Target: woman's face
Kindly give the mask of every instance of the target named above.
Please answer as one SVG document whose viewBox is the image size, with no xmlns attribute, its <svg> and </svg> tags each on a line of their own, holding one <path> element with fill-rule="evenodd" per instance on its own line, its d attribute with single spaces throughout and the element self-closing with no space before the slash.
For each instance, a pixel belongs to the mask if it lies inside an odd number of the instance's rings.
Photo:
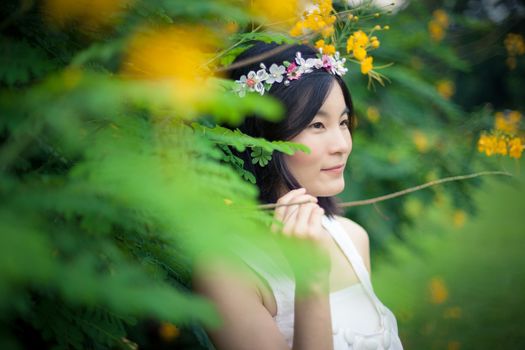
<svg viewBox="0 0 525 350">
<path fill-rule="evenodd" d="M 296 152 L 293 156 L 285 155 L 284 159 L 290 171 L 302 187 L 306 188 L 308 194 L 318 197 L 326 197 L 338 194 L 344 189 L 344 179 L 343 172 L 349 155 L 352 149 L 352 140 L 349 130 L 349 115 L 341 88 L 338 83 L 334 82 L 323 105 L 308 126 L 290 141 L 304 144 L 310 148 L 311 153 Z"/>
</svg>

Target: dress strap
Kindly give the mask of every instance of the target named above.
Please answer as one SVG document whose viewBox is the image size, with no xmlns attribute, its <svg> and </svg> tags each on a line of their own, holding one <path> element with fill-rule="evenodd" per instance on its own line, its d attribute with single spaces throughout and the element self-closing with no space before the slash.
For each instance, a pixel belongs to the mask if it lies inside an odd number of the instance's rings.
<svg viewBox="0 0 525 350">
<path fill-rule="evenodd" d="M 374 302 L 375 306 L 379 313 L 380 311 L 378 307 L 381 303 L 375 294 L 372 286 L 370 276 L 365 266 L 363 259 L 356 249 L 354 244 L 344 228 L 342 226 L 335 218 L 330 219 L 326 216 L 323 216 L 322 221 L 323 226 L 327 229 L 333 238 L 345 255 L 355 271 L 357 276 L 370 297 Z"/>
</svg>

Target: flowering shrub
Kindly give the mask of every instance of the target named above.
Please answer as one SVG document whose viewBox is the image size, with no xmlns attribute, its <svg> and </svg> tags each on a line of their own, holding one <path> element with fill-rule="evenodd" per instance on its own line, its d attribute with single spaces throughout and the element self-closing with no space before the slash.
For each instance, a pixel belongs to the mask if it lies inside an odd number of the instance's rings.
<svg viewBox="0 0 525 350">
<path fill-rule="evenodd" d="M 501 112 L 496 113 L 495 117 L 494 128 L 491 132 L 486 132 L 482 133 L 478 141 L 478 151 L 483 153 L 487 156 L 499 155 L 506 156 L 517 159 L 521 158 L 522 153 L 525 148 L 523 140 L 523 136 L 519 135 L 519 126 L 522 116 L 520 112 L 516 111 L 510 111 L 505 113 Z"/>
</svg>

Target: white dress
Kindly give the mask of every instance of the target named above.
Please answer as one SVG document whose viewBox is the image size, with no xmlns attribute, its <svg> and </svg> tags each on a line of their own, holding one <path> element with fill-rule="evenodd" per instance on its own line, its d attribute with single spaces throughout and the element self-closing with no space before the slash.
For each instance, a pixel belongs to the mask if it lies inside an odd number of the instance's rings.
<svg viewBox="0 0 525 350">
<path fill-rule="evenodd" d="M 394 315 L 388 308 L 384 306 L 374 293 L 369 274 L 360 255 L 345 230 L 335 218 L 331 219 L 324 215 L 322 222 L 324 227 L 331 235 L 351 264 L 360 281 L 354 285 L 330 294 L 330 303 L 333 332 L 334 350 L 403 350 L 398 334 L 397 322 Z M 275 269 L 275 262 L 265 258 L 263 253 L 257 259 L 255 264 L 254 256 L 241 258 L 258 274 L 268 282 L 276 301 L 277 307 L 277 314 L 273 317 L 277 325 L 291 349 L 293 343 L 295 282 L 291 279 L 282 277 L 268 272 L 273 270 L 266 268 L 261 268 L 261 263 L 268 268 L 271 264 Z"/>
</svg>

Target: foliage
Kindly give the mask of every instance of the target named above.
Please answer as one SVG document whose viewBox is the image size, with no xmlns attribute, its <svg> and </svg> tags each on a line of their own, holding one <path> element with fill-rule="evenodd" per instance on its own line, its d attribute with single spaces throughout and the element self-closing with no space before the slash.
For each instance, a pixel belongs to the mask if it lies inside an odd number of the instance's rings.
<svg viewBox="0 0 525 350">
<path fill-rule="evenodd" d="M 523 322 L 524 313 L 521 292 L 525 285 L 524 257 L 521 248 L 524 243 L 522 206 L 525 193 L 525 179 L 522 175 L 506 184 L 490 178 L 483 190 L 475 194 L 474 199 L 480 208 L 480 215 L 470 216 L 460 209 L 455 209 L 449 201 L 443 201 L 425 209 L 420 208 L 420 214 L 414 226 L 404 231 L 408 245 L 390 241 L 392 253 L 388 259 L 376 255 L 376 269 L 373 276 L 378 295 L 396 314 L 403 343 L 406 348 L 431 349 L 492 349 L 499 346 L 509 349 L 519 349 L 525 345 L 523 334 L 515 325 Z M 506 165 L 513 165 L 506 159 Z"/>
<path fill-rule="evenodd" d="M 232 151 L 250 148 L 253 162 L 265 167 L 274 152 L 309 152 L 303 145 L 255 138 L 217 125 L 225 123 L 235 126 L 250 114 L 275 121 L 282 117 L 282 107 L 268 96 L 251 95 L 241 99 L 231 93 L 232 83 L 222 78 L 222 71 L 253 39 L 289 43 L 309 40 L 325 50 L 342 49 L 351 62 L 348 77 L 359 121 L 343 200 L 360 199 L 398 190 L 428 179 L 468 172 L 476 151 L 476 137 L 491 125 L 491 110 L 470 102 L 479 98 L 467 87 L 478 81 L 457 80 L 458 93 L 444 97 L 434 84 L 438 79 L 460 77 L 474 71 L 473 57 L 463 57 L 448 34 L 435 43 L 421 18 L 437 21 L 434 30 L 446 30 L 443 14 L 431 16 L 427 2 L 414 3 L 393 17 L 367 3 L 354 8 L 337 1 L 331 10 L 323 0 L 322 15 L 330 25 L 314 28 L 310 17 L 294 35 L 288 31 L 300 20 L 285 27 L 266 22 L 271 12 L 255 13 L 242 1 L 219 0 L 89 1 L 48 0 L 39 2 L 7 1 L 0 10 L 0 298 L 0 348 L 131 348 L 151 346 L 160 340 L 165 347 L 211 348 L 202 327 L 217 325 L 220 320 L 212 305 L 191 292 L 192 263 L 204 252 L 250 251 L 244 240 L 251 237 L 259 247 L 273 242 L 266 230 L 272 215 L 258 210 L 255 180 Z M 401 223 L 411 223 L 409 202 L 389 202 L 379 205 L 379 214 L 362 207 L 346 213 L 369 230 L 374 250 L 382 248 L 388 237 L 400 234 Z M 412 196 L 412 201 L 427 202 L 448 194 L 456 205 L 473 209 L 469 185 L 462 183 Z M 458 7 L 451 21 L 456 31 L 483 36 L 494 27 L 482 21 L 471 22 Z M 514 90 L 512 96 L 496 105 L 497 109 L 522 109 L 522 91 Z M 523 69 L 518 40 L 513 36 L 512 55 L 516 74 Z M 378 70 L 394 62 L 385 72 L 392 84 L 368 91 L 369 81 L 389 82 Z M 300 256 L 312 256 L 283 240 L 282 248 Z M 520 85 L 521 80 L 507 75 L 508 86 Z M 143 335 L 151 321 L 156 335 Z M 379 24 L 383 37 L 374 39 Z M 336 18 L 333 10 L 347 15 Z"/>
</svg>

